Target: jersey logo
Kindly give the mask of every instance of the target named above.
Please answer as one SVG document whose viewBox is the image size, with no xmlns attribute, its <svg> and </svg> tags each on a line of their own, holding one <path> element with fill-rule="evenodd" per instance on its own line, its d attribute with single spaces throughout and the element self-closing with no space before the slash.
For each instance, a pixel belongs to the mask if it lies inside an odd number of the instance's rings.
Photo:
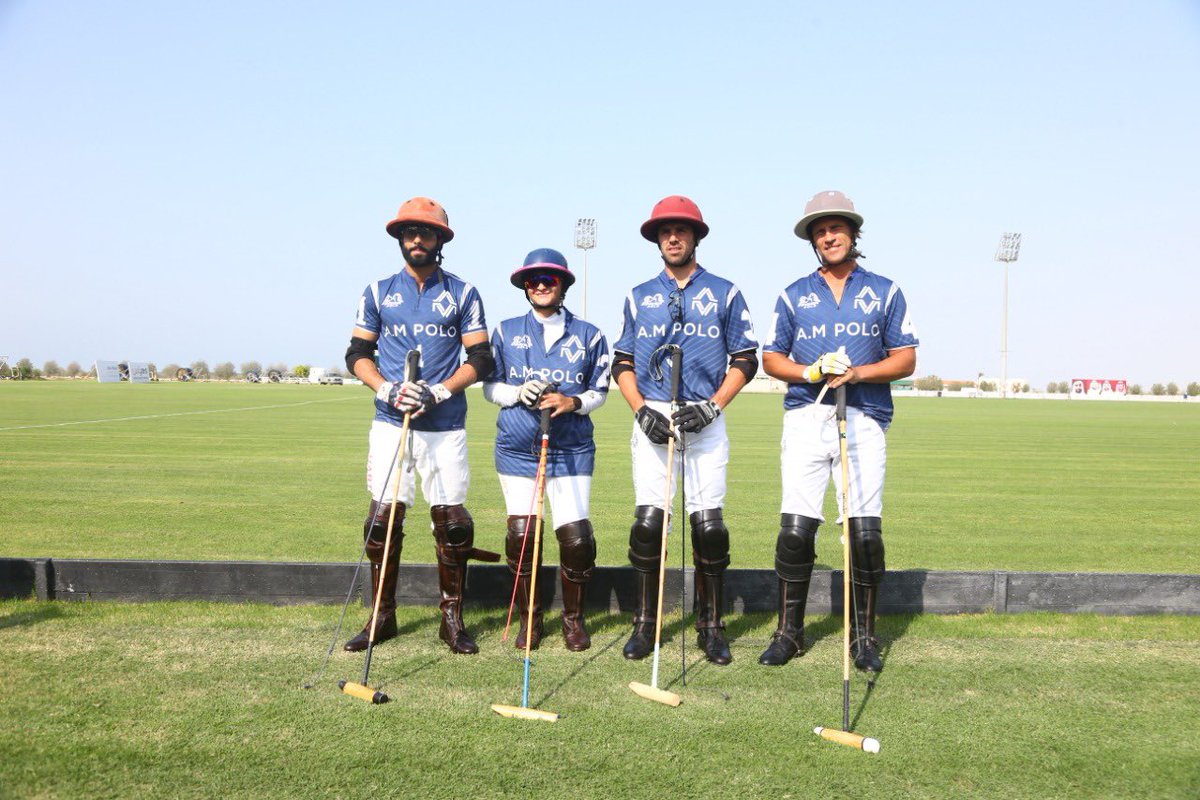
<svg viewBox="0 0 1200 800">
<path fill-rule="evenodd" d="M 445 290 L 432 302 L 432 308 L 437 311 L 444 317 L 449 317 L 456 309 L 456 304 L 453 296 L 449 290 Z"/>
<path fill-rule="evenodd" d="M 717 301 L 711 290 L 706 287 L 693 299 L 692 304 L 693 309 L 705 317 L 716 310 L 718 305 Z"/>
<path fill-rule="evenodd" d="M 528 350 L 532 348 L 532 340 L 530 336 L 525 334 L 519 334 L 514 336 L 511 342 L 511 346 L 516 349 Z"/>
<path fill-rule="evenodd" d="M 655 294 L 645 296 L 641 302 L 642 307 L 649 308 L 660 308 L 664 303 L 664 297 L 660 292 Z"/>
<path fill-rule="evenodd" d="M 561 344 L 560 351 L 560 356 L 567 359 L 569 363 L 573 364 L 583 359 L 586 354 L 586 350 L 577 335 L 572 335 Z"/>
<path fill-rule="evenodd" d="M 803 309 L 812 309 L 817 307 L 820 302 L 819 296 L 814 292 L 810 292 L 809 294 L 799 297 L 797 301 L 798 306 Z"/>
<path fill-rule="evenodd" d="M 865 286 L 858 294 L 855 298 L 854 303 L 855 308 L 860 309 L 865 316 L 871 314 L 880 308 L 881 304 L 879 297 L 873 291 L 869 286 Z"/>
<path fill-rule="evenodd" d="M 386 308 L 392 308 L 402 306 L 403 300 L 401 293 L 393 293 L 386 296 L 382 302 L 382 306 Z"/>
</svg>

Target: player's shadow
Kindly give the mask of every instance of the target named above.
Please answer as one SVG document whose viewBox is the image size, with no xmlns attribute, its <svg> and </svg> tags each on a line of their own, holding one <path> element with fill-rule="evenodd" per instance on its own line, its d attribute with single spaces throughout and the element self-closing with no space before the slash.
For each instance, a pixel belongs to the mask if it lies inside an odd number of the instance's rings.
<svg viewBox="0 0 1200 800">
<path fill-rule="evenodd" d="M 0 617 L 0 629 L 13 627 L 30 626 L 56 619 L 65 615 L 59 603 L 47 603 L 25 610 L 18 610 Z"/>
</svg>

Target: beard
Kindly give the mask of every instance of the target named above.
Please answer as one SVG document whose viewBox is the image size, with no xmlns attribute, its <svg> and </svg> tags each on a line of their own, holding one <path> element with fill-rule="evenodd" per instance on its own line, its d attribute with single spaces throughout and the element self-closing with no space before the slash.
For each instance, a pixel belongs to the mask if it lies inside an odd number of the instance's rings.
<svg viewBox="0 0 1200 800">
<path fill-rule="evenodd" d="M 419 255 L 415 255 L 407 248 L 405 248 L 402 243 L 401 248 L 403 258 L 408 265 L 414 268 L 424 268 L 437 263 L 437 258 L 441 248 L 435 248 L 431 250 L 426 250 Z"/>
<path fill-rule="evenodd" d="M 681 267 L 686 265 L 694 259 L 696 249 L 695 246 L 684 246 L 682 252 L 676 256 L 670 256 L 660 251 L 661 256 L 664 263 L 671 267 Z"/>
</svg>

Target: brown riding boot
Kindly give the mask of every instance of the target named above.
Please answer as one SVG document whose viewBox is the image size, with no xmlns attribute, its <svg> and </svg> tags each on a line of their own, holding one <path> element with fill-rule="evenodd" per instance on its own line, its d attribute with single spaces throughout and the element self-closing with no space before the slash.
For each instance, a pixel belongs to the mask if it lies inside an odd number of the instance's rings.
<svg viewBox="0 0 1200 800">
<path fill-rule="evenodd" d="M 519 614 L 519 632 L 515 642 L 515 647 L 522 650 L 526 647 L 529 619 L 531 579 L 535 568 L 532 564 L 536 518 L 532 516 L 509 515 L 505 543 L 506 561 L 515 583 L 515 593 Z M 537 649 L 544 634 L 543 611 L 541 600 L 541 586 L 533 600 L 533 636 L 529 643 L 530 649 Z M 541 553 L 539 553 L 536 568 L 541 568 Z"/>
<path fill-rule="evenodd" d="M 431 508 L 431 514 L 434 524 L 440 594 L 441 623 L 439 629 L 439 637 L 455 654 L 476 654 L 480 649 L 465 628 L 462 617 L 462 610 L 467 564 L 473 552 L 473 521 L 463 506 L 451 506 L 439 505 Z"/>
<path fill-rule="evenodd" d="M 380 599 L 374 640 L 376 644 L 394 638 L 398 633 L 395 617 L 395 594 L 398 578 L 398 570 L 403 540 L 402 526 L 405 508 L 402 504 L 397 506 L 393 526 L 393 541 L 388 553 L 387 570 L 382 569 L 389 512 L 389 507 L 372 502 L 371 511 L 364 526 L 366 537 L 366 553 L 371 566 L 371 593 L 369 601 L 372 610 L 380 587 L 381 575 L 383 580 L 382 595 Z M 366 650 L 370 643 L 371 616 L 369 615 L 362 631 L 344 645 L 345 651 L 356 652 Z"/>
<path fill-rule="evenodd" d="M 560 551 L 560 577 L 563 607 L 562 626 L 565 643 L 568 650 L 578 652 L 590 648 L 591 640 L 584 623 L 584 602 L 587 584 L 593 574 L 595 565 L 596 547 L 592 526 L 589 520 L 583 519 L 560 526 L 556 530 Z"/>
</svg>

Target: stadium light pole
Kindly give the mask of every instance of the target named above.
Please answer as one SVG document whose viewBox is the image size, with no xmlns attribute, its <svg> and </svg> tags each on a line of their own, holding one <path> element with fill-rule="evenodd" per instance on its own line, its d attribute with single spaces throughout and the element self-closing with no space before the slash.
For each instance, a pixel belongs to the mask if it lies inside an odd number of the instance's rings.
<svg viewBox="0 0 1200 800">
<path fill-rule="evenodd" d="M 1002 397 L 1007 399 L 1008 393 L 1007 372 L 1008 350 L 1007 336 L 1008 320 L 1008 272 L 1009 264 L 1018 261 L 1021 239 L 1021 233 L 1003 233 L 995 256 L 995 260 L 1004 264 L 1003 308 L 1001 353 L 1002 357 L 1001 384 Z"/>
<path fill-rule="evenodd" d="M 575 229 L 575 247 L 583 251 L 583 256 L 581 318 L 587 319 L 587 269 L 588 250 L 595 248 L 595 218 L 578 218 Z"/>
</svg>

